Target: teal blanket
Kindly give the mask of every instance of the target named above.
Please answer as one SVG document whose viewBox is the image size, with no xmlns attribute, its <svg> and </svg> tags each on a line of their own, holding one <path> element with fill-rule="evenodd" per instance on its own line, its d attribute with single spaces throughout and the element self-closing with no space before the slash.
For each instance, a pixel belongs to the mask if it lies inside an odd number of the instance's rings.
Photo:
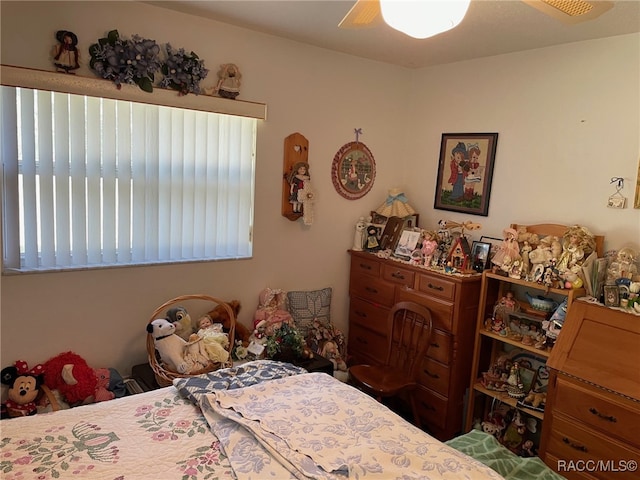
<svg viewBox="0 0 640 480">
<path fill-rule="evenodd" d="M 519 457 L 499 443 L 495 437 L 478 430 L 471 430 L 470 432 L 445 442 L 449 446 L 483 463 L 501 475 L 507 480 L 564 480 L 564 478 L 549 468 L 543 461 L 536 457 L 528 458 Z"/>
</svg>

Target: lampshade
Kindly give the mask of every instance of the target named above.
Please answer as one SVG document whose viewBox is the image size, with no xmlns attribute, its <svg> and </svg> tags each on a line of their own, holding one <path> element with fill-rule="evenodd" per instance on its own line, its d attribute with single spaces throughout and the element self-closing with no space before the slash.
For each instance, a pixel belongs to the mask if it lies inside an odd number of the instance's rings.
<svg viewBox="0 0 640 480">
<path fill-rule="evenodd" d="M 454 28 L 462 21 L 469 7 L 470 0 L 380 0 L 381 11 L 384 21 L 393 28 L 415 38 L 422 39 L 430 37 Z"/>
<path fill-rule="evenodd" d="M 417 212 L 409 205 L 408 201 L 402 190 L 398 188 L 393 188 L 389 190 L 387 199 L 376 209 L 377 213 L 383 216 L 388 217 L 394 216 L 402 218 L 413 215 Z"/>
</svg>

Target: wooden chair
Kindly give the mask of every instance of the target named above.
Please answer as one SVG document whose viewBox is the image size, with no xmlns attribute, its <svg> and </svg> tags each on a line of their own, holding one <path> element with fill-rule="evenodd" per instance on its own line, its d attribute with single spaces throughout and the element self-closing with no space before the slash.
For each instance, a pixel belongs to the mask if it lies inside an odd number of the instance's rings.
<svg viewBox="0 0 640 480">
<path fill-rule="evenodd" d="M 413 302 L 406 301 L 395 304 L 390 311 L 388 318 L 388 346 L 385 360 L 383 365 L 355 365 L 349 368 L 349 372 L 351 383 L 381 402 L 383 398 L 393 397 L 404 391 L 408 392 L 415 424 L 420 427 L 420 420 L 413 392 L 417 384 L 416 379 L 424 357 L 429 346 L 432 332 L 432 319 L 430 311 L 426 308 Z"/>
</svg>

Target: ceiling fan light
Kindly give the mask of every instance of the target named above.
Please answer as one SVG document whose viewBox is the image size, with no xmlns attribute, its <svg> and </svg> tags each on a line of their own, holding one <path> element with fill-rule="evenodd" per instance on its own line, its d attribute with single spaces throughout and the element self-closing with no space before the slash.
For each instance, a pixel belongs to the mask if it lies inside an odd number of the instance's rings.
<svg viewBox="0 0 640 480">
<path fill-rule="evenodd" d="M 381 11 L 384 21 L 393 28 L 415 38 L 421 39 L 428 38 L 451 29 L 458 25 L 463 19 L 468 9 L 470 0 L 380 0 Z"/>
</svg>

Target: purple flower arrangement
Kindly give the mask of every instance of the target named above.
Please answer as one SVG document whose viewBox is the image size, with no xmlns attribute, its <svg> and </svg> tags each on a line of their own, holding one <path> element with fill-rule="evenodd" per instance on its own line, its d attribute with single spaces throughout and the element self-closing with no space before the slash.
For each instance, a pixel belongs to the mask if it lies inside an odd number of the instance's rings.
<svg viewBox="0 0 640 480">
<path fill-rule="evenodd" d="M 108 35 L 89 47 L 90 61 L 90 66 L 99 77 L 114 81 L 118 89 L 123 84 L 134 84 L 139 86 L 143 91 L 152 92 L 156 73 L 160 72 L 163 76 L 157 85 L 162 88 L 170 88 L 176 90 L 182 95 L 190 93 L 201 94 L 200 82 L 207 76 L 209 70 L 204 67 L 204 62 L 193 52 L 187 54 L 183 48 L 175 50 L 168 42 L 165 47 L 166 59 L 162 60 L 160 56 L 161 48 L 154 40 L 146 39 L 134 34 L 130 39 L 122 39 L 117 30 L 111 30 Z"/>
</svg>

